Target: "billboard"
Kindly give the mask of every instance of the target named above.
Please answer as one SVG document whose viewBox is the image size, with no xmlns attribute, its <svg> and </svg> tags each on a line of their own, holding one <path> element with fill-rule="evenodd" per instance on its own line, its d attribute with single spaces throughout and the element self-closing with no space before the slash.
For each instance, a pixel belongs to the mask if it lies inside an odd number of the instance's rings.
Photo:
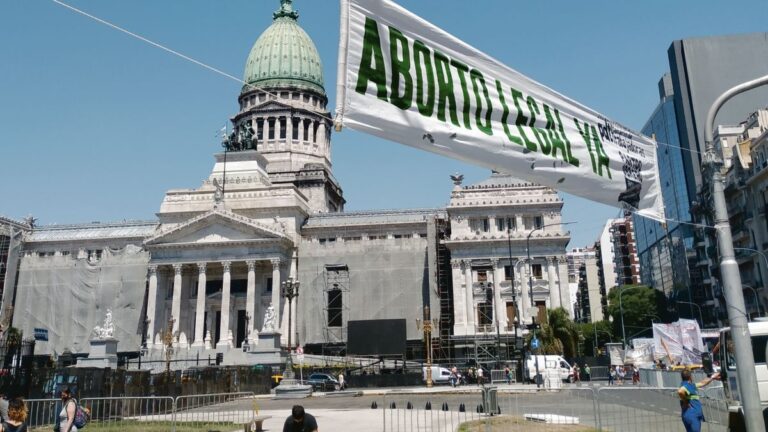
<svg viewBox="0 0 768 432">
<path fill-rule="evenodd" d="M 378 319 L 376 320 L 357 320 L 348 322 L 348 332 L 347 355 L 404 355 L 406 350 L 406 319 Z"/>
</svg>

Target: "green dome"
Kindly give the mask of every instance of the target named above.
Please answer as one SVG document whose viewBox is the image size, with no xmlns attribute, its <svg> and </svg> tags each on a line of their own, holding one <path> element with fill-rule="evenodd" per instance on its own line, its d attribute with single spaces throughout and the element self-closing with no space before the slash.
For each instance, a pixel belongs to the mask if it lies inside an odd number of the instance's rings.
<svg viewBox="0 0 768 432">
<path fill-rule="evenodd" d="M 281 0 L 281 7 L 273 15 L 273 24 L 264 31 L 254 44 L 247 59 L 244 76 L 244 81 L 257 87 L 276 87 L 289 86 L 300 87 L 313 90 L 325 95 L 321 60 L 315 45 L 309 36 L 297 23 L 298 12 L 292 9 L 292 0 Z M 243 92 L 251 90 L 250 86 L 243 86 Z"/>
</svg>

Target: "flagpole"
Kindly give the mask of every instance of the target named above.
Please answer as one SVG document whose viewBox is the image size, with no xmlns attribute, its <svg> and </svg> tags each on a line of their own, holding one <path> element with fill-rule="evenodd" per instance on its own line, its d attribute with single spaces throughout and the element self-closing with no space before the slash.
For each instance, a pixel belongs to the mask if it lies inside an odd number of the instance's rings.
<svg viewBox="0 0 768 432">
<path fill-rule="evenodd" d="M 339 48 L 337 64 L 337 80 L 336 103 L 336 113 L 334 121 L 336 131 L 341 133 L 343 118 L 346 94 L 347 62 L 347 56 L 349 36 L 349 0 L 340 0 L 340 27 Z"/>
</svg>

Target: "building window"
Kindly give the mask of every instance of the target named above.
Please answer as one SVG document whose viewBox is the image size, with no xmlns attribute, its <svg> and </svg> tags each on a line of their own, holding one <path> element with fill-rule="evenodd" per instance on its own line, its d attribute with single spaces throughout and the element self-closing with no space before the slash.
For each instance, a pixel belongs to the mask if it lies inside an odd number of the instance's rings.
<svg viewBox="0 0 768 432">
<path fill-rule="evenodd" d="M 489 221 L 486 217 L 485 219 L 470 219 L 470 227 L 472 231 L 479 232 L 490 232 L 490 226 Z"/>
<path fill-rule="evenodd" d="M 514 276 L 514 270 L 512 265 L 506 265 L 505 264 L 504 269 L 505 280 L 509 281 L 513 280 Z"/>
<path fill-rule="evenodd" d="M 292 138 L 293 140 L 297 140 L 299 139 L 299 135 L 300 119 L 298 118 L 292 118 Z"/>
<path fill-rule="evenodd" d="M 279 118 L 280 124 L 280 133 L 279 138 L 283 141 L 286 137 L 286 126 L 287 128 L 286 122 L 286 118 L 284 117 Z"/>
<path fill-rule="evenodd" d="M 317 122 L 316 121 L 313 125 L 313 131 L 312 142 L 315 143 L 317 142 L 317 132 L 319 127 L 319 123 Z"/>
<path fill-rule="evenodd" d="M 532 273 L 534 278 L 537 279 L 542 279 L 542 265 L 540 264 L 533 264 L 532 267 Z"/>
<path fill-rule="evenodd" d="M 477 321 L 479 326 L 488 326 L 493 324 L 493 319 L 494 315 L 493 308 L 493 289 L 488 287 L 485 291 L 484 296 L 485 297 L 483 302 L 478 304 L 478 319 Z"/>
<path fill-rule="evenodd" d="M 543 217 L 541 216 L 535 216 L 534 219 L 534 228 L 539 229 L 543 227 L 544 226 L 543 221 Z"/>
<path fill-rule="evenodd" d="M 507 322 L 507 329 L 509 330 L 514 329 L 516 318 L 516 313 L 515 304 L 512 302 L 506 302 Z"/>
<path fill-rule="evenodd" d="M 256 121 L 257 129 L 256 133 L 257 137 L 257 141 L 262 141 L 263 139 L 264 133 L 263 135 L 264 129 L 264 119 L 257 119 Z"/>
<path fill-rule="evenodd" d="M 275 118 L 271 118 L 267 120 L 268 122 L 269 129 L 268 134 L 268 140 L 274 140 L 275 136 Z"/>
<path fill-rule="evenodd" d="M 496 225 L 497 231 L 498 231 L 502 232 L 506 230 L 506 220 L 503 218 L 496 218 Z"/>
<path fill-rule="evenodd" d="M 273 290 L 273 280 L 270 276 L 270 278 L 267 278 L 266 285 L 266 292 L 271 293 Z"/>
<path fill-rule="evenodd" d="M 306 120 L 308 121 L 304 121 L 303 125 L 304 131 L 304 141 L 309 141 L 309 131 L 310 121 Z"/>
<path fill-rule="evenodd" d="M 516 218 L 512 217 L 506 219 L 508 228 L 511 232 L 512 231 L 516 230 Z"/>
<path fill-rule="evenodd" d="M 485 270 L 477 270 L 477 282 L 487 282 L 487 271 Z"/>
<path fill-rule="evenodd" d="M 543 301 L 536 301 L 535 303 L 537 310 L 538 308 L 537 318 L 537 322 L 539 323 L 543 323 L 547 322 L 547 314 L 546 303 Z"/>
<path fill-rule="evenodd" d="M 327 321 L 328 327 L 342 327 L 343 323 L 343 318 L 342 309 L 343 303 L 342 292 L 335 283 L 333 288 L 327 292 Z"/>
</svg>

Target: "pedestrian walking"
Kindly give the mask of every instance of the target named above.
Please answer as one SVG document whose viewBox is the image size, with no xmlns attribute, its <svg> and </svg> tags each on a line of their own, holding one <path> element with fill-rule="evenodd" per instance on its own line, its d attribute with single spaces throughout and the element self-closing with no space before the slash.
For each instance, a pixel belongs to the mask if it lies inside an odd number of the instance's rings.
<svg viewBox="0 0 768 432">
<path fill-rule="evenodd" d="M 617 365 L 618 383 L 619 385 L 623 385 L 626 374 L 626 371 L 623 365 L 619 365 L 618 367 Z"/>
<path fill-rule="evenodd" d="M 609 371 L 608 378 L 608 382 L 609 386 L 610 386 L 614 385 L 617 378 L 617 372 L 615 366 L 611 366 Z"/>
<path fill-rule="evenodd" d="M 585 376 L 585 380 L 587 381 L 591 381 L 591 370 L 589 365 L 587 363 L 584 368 Z"/>
<path fill-rule="evenodd" d="M 680 400 L 682 422 L 687 432 L 701 432 L 701 423 L 705 421 L 701 404 L 697 390 L 711 383 L 712 381 L 720 379 L 720 374 L 716 373 L 698 383 L 694 383 L 692 375 L 690 370 L 686 369 L 680 372 L 682 381 L 678 393 Z"/>
<path fill-rule="evenodd" d="M 504 371 L 504 376 L 506 381 L 508 385 L 511 384 L 512 380 L 511 371 L 509 367 L 510 366 L 505 366 Z"/>
<path fill-rule="evenodd" d="M 345 390 L 346 388 L 346 384 L 345 377 L 342 371 L 341 370 L 338 376 L 339 386 L 339 390 Z"/>
<path fill-rule="evenodd" d="M 27 430 L 26 420 L 28 415 L 28 409 L 25 401 L 21 398 L 12 399 L 8 404 L 8 417 L 0 423 L 0 432 L 26 432 Z"/>
<path fill-rule="evenodd" d="M 574 362 L 574 366 L 572 368 L 573 382 L 575 383 L 580 382 L 580 369 L 578 364 Z"/>
<path fill-rule="evenodd" d="M 476 372 L 477 376 L 477 381 L 479 385 L 483 385 L 484 383 L 483 367 L 478 367 Z"/>
<path fill-rule="evenodd" d="M 305 412 L 304 407 L 300 405 L 294 405 L 292 409 L 292 414 L 286 420 L 283 428 L 283 432 L 317 432 L 318 426 L 314 416 Z"/>
<path fill-rule="evenodd" d="M 455 365 L 451 368 L 450 381 L 452 387 L 456 387 L 456 386 L 459 381 L 458 370 L 456 366 Z"/>
<path fill-rule="evenodd" d="M 77 432 L 77 428 L 74 424 L 75 417 L 77 406 L 77 402 L 74 398 L 74 395 L 68 387 L 65 387 L 61 390 L 60 397 L 62 404 L 62 408 L 58 415 L 54 430 L 60 432 Z"/>
<path fill-rule="evenodd" d="M 640 381 L 640 374 L 639 369 L 636 365 L 632 365 L 632 379 L 633 385 L 639 385 Z"/>
</svg>

